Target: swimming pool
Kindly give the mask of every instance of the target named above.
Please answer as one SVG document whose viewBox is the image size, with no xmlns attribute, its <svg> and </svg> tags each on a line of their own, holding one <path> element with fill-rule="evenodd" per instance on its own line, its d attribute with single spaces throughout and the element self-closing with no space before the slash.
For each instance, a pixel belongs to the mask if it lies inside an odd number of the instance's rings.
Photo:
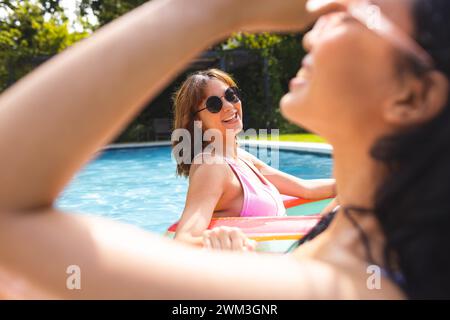
<svg viewBox="0 0 450 320">
<path fill-rule="evenodd" d="M 153 232 L 162 233 L 174 222 L 178 219 L 183 209 L 187 188 L 187 179 L 175 177 L 175 162 L 171 156 L 171 148 L 167 147 L 155 147 L 107 150 L 102 153 L 94 160 L 85 166 L 74 178 L 66 188 L 56 202 L 57 207 L 69 212 L 93 214 L 132 224 Z M 280 151 L 279 164 L 281 170 L 305 179 L 327 178 L 331 176 L 332 159 L 328 156 L 311 153 L 301 153 L 293 151 Z"/>
</svg>

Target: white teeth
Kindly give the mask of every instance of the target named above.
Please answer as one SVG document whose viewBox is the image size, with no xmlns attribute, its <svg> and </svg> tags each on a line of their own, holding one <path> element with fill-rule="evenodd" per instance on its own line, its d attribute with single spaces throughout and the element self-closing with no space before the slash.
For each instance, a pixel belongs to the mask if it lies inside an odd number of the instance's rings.
<svg viewBox="0 0 450 320">
<path fill-rule="evenodd" d="M 225 122 L 231 121 L 232 120 L 236 118 L 237 118 L 237 113 L 234 114 L 234 115 L 228 118 L 223 120 Z"/>
<path fill-rule="evenodd" d="M 297 73 L 297 77 L 302 78 L 306 78 L 308 73 L 306 69 L 304 68 L 303 68 Z"/>
</svg>

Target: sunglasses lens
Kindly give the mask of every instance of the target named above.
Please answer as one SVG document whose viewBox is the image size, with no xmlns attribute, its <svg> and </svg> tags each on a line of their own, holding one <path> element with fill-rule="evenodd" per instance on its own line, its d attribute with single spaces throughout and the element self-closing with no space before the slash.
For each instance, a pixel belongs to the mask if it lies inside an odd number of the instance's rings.
<svg viewBox="0 0 450 320">
<path fill-rule="evenodd" d="M 239 96 L 238 89 L 234 87 L 231 87 L 227 89 L 224 95 L 225 99 L 229 102 L 232 103 L 236 103 L 240 101 Z"/>
<path fill-rule="evenodd" d="M 214 96 L 207 98 L 206 105 L 207 109 L 212 113 L 217 113 L 221 110 L 222 106 L 222 101 L 219 97 L 215 96 Z"/>
<path fill-rule="evenodd" d="M 210 96 L 206 101 L 206 108 L 212 113 L 217 113 L 221 110 L 223 105 L 222 100 L 220 97 L 216 96 Z M 231 87 L 226 90 L 224 94 L 224 98 L 229 102 L 234 104 L 240 101 L 238 90 L 236 87 Z"/>
</svg>

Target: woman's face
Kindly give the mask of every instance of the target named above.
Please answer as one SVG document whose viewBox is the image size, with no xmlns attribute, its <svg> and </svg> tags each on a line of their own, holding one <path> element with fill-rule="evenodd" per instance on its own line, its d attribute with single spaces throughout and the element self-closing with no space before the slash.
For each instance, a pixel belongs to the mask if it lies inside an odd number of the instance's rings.
<svg viewBox="0 0 450 320">
<path fill-rule="evenodd" d="M 228 129 L 228 134 L 236 135 L 243 129 L 242 114 L 242 106 L 241 101 L 234 103 L 227 101 L 224 96 L 226 90 L 231 87 L 222 81 L 215 79 L 210 79 L 207 83 L 204 93 L 205 98 L 197 108 L 198 111 L 206 107 L 205 103 L 208 98 L 212 96 L 220 97 L 222 102 L 222 109 L 217 113 L 211 113 L 208 109 L 199 112 L 197 116 L 202 123 L 202 127 L 204 131 L 210 129 L 215 129 L 220 131 L 225 138 Z"/>
<path fill-rule="evenodd" d="M 339 137 L 347 140 L 356 134 L 372 136 L 392 129 L 386 123 L 383 118 L 382 107 L 399 89 L 399 77 L 396 65 L 396 48 L 388 41 L 375 34 L 345 12 L 338 12 L 320 18 L 312 30 L 304 38 L 305 49 L 309 52 L 303 61 L 302 67 L 295 78 L 290 83 L 290 89 L 281 102 L 281 111 L 287 119 L 323 136 L 331 142 Z M 380 7 L 381 11 L 402 30 L 411 35 L 413 29 L 408 0 L 378 0 L 372 2 Z"/>
</svg>

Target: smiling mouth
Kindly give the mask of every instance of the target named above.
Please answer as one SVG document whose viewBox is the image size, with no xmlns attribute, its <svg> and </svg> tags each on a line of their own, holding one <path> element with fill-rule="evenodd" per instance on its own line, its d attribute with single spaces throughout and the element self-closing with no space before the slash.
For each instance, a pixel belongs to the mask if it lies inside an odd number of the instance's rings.
<svg viewBox="0 0 450 320">
<path fill-rule="evenodd" d="M 309 54 L 305 56 L 305 57 L 302 61 L 302 66 L 300 70 L 298 72 L 296 76 L 298 78 L 304 79 L 306 80 L 310 78 L 311 72 L 312 56 Z"/>
<path fill-rule="evenodd" d="M 222 121 L 222 122 L 227 123 L 234 122 L 232 121 L 238 120 L 239 116 L 237 112 L 236 113 L 228 118 L 227 118 L 223 120 Z"/>
<path fill-rule="evenodd" d="M 309 77 L 309 72 L 308 67 L 302 67 L 299 71 L 296 76 L 298 78 L 304 79 L 308 79 Z"/>
</svg>

